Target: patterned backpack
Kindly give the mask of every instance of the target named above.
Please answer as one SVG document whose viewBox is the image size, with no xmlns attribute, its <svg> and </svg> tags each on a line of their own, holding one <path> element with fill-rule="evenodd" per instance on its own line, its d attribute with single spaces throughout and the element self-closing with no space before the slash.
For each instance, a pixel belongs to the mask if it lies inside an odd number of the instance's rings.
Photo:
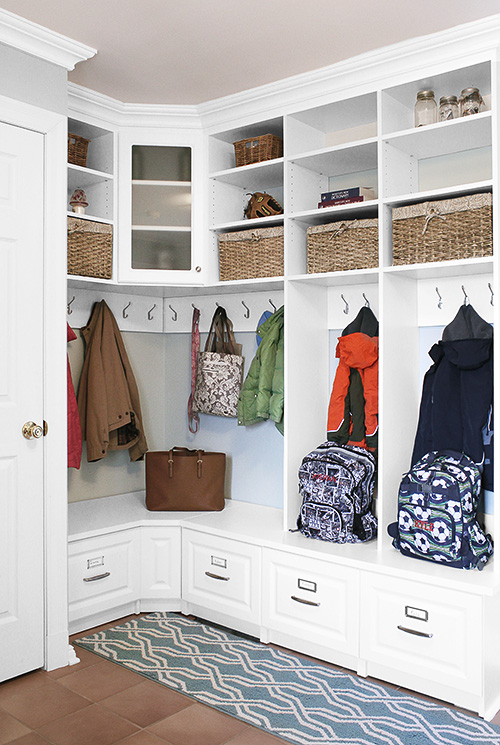
<svg viewBox="0 0 500 745">
<path fill-rule="evenodd" d="M 308 537 L 339 543 L 352 543 L 369 540 L 376 536 L 378 522 L 371 512 L 375 477 L 376 463 L 373 455 L 363 448 L 326 442 L 310 453 L 304 458 L 299 470 L 299 492 L 303 499 L 297 522 L 297 529 Z"/>
<path fill-rule="evenodd" d="M 388 526 L 389 535 L 393 538 L 393 544 L 404 555 L 441 563 L 450 566 L 468 569 L 476 567 L 481 570 L 493 552 L 491 537 L 485 534 L 477 520 L 477 514 L 482 475 L 475 463 L 465 454 L 449 450 L 427 452 L 404 476 L 400 485 L 398 503 L 398 522 Z"/>
</svg>

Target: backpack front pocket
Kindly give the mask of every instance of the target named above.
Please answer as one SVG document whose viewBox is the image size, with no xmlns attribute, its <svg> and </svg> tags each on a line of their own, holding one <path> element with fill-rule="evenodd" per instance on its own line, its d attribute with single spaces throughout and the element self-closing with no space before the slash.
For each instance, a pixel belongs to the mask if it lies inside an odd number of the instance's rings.
<svg viewBox="0 0 500 745">
<path fill-rule="evenodd" d="M 453 510 L 444 509 L 443 505 L 437 506 L 432 503 L 432 493 L 424 498 L 422 494 L 405 493 L 402 489 L 400 496 L 400 503 L 398 519 L 399 536 L 401 547 L 421 557 L 443 562 L 455 562 L 460 558 L 461 546 L 461 537 L 457 531 L 457 524 L 461 524 L 461 511 L 460 502 L 447 501 L 446 505 L 453 505 Z"/>
</svg>

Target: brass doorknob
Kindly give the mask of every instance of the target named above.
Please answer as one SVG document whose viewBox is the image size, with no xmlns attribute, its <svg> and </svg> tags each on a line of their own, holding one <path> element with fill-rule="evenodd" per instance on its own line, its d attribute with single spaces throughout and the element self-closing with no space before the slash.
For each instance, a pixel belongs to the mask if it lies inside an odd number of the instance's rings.
<svg viewBox="0 0 500 745">
<path fill-rule="evenodd" d="M 22 432 L 23 436 L 27 439 L 37 439 L 42 437 L 44 433 L 43 427 L 34 422 L 30 421 L 24 424 L 22 428 Z"/>
</svg>

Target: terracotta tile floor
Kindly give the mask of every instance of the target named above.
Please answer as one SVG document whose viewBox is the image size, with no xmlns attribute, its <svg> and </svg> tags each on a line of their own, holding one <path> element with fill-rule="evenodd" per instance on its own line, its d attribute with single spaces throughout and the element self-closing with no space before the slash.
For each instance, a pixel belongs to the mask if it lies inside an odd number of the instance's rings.
<svg viewBox="0 0 500 745">
<path fill-rule="evenodd" d="M 40 670 L 0 684 L 0 744 L 25 745 L 132 745 L 280 745 L 285 741 L 228 716 L 78 647 L 77 654 L 80 659 L 78 664 L 48 673 Z M 103 629 L 122 623 L 126 618 L 98 628 Z M 500 712 L 493 721 L 500 724 Z"/>
</svg>

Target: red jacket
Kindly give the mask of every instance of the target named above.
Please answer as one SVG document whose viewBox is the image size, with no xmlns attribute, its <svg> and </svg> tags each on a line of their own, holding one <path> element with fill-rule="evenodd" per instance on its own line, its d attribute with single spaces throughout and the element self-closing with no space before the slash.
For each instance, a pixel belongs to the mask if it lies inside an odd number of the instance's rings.
<svg viewBox="0 0 500 745">
<path fill-rule="evenodd" d="M 67 439 L 68 461 L 68 467 L 79 469 L 81 464 L 82 442 L 80 421 L 76 397 L 73 385 L 69 360 L 68 358 L 67 363 L 67 426 L 68 432 Z M 67 323 L 67 342 L 74 341 L 77 337 Z"/>
<path fill-rule="evenodd" d="M 376 449 L 378 425 L 378 337 L 372 337 L 358 332 L 339 337 L 335 355 L 340 360 L 335 377 L 328 410 L 328 439 L 343 444 L 355 445 Z"/>
</svg>

